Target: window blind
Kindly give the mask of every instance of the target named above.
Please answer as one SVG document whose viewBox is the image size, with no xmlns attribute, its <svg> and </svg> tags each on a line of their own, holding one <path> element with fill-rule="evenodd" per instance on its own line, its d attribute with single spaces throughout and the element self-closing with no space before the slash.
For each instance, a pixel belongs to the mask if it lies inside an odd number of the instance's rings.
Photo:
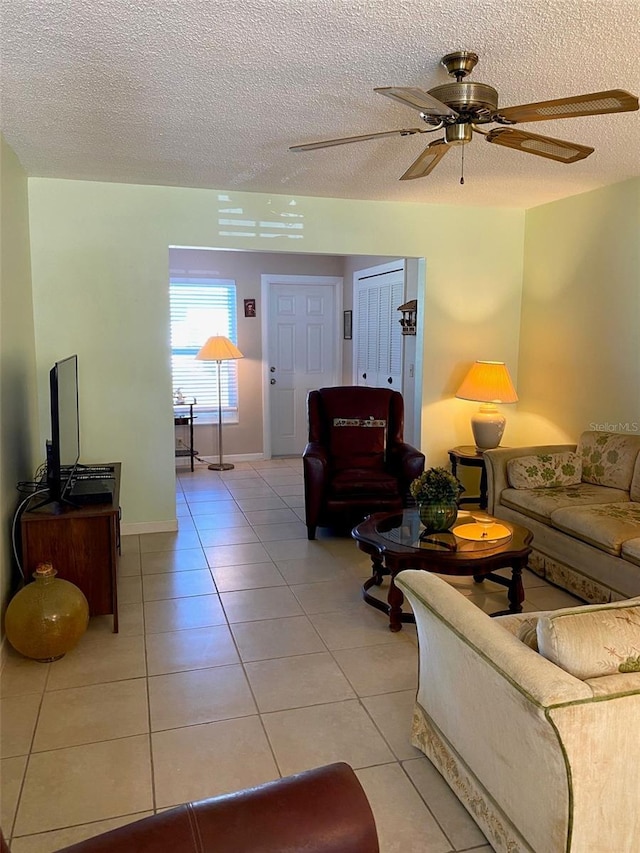
<svg viewBox="0 0 640 853">
<path fill-rule="evenodd" d="M 171 352 L 173 386 L 174 396 L 179 389 L 187 403 L 195 398 L 197 409 L 201 412 L 218 409 L 218 362 L 196 361 L 196 355 L 208 338 L 214 335 L 224 335 L 237 345 L 236 281 L 220 279 L 171 276 L 170 283 Z M 221 399 L 223 411 L 227 413 L 238 412 L 237 361 L 229 360 L 220 363 Z"/>
</svg>

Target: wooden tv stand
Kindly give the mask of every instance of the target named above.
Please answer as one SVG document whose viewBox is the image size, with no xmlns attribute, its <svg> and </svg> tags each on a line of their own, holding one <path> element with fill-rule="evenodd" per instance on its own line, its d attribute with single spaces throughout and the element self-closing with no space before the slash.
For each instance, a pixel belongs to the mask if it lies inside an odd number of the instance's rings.
<svg viewBox="0 0 640 853">
<path fill-rule="evenodd" d="M 120 511 L 119 507 L 120 463 L 101 463 L 113 466 L 115 480 L 112 503 L 76 507 L 54 502 L 24 512 L 21 519 L 22 559 L 25 579 L 29 580 L 39 563 L 45 561 L 51 562 L 59 578 L 70 581 L 79 587 L 87 598 L 90 616 L 113 614 L 113 631 L 118 632 L 117 583 L 117 566 L 120 547 Z"/>
</svg>

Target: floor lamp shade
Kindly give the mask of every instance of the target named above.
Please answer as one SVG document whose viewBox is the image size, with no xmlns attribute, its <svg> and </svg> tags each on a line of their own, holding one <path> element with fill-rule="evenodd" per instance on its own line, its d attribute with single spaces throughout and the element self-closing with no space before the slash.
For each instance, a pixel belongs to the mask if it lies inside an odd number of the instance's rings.
<svg viewBox="0 0 640 853">
<path fill-rule="evenodd" d="M 195 359 L 206 361 L 215 361 L 217 365 L 218 385 L 218 440 L 219 462 L 209 464 L 208 469 L 221 471 L 234 469 L 233 464 L 223 462 L 221 379 L 221 362 L 223 361 L 243 358 L 243 354 L 230 339 L 224 336 L 211 336 L 197 354 Z"/>
<path fill-rule="evenodd" d="M 496 408 L 496 404 L 518 402 L 518 397 L 506 365 L 502 362 L 476 361 L 470 369 L 455 396 L 462 399 L 477 401 L 481 403 L 480 409 L 472 417 L 471 422 L 476 448 L 482 450 L 498 447 L 505 429 L 506 419 Z"/>
</svg>

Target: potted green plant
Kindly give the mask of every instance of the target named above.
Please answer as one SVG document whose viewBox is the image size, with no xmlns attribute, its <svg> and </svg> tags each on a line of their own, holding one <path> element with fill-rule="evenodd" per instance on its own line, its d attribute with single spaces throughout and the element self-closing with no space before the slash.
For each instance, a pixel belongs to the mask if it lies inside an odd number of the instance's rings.
<svg viewBox="0 0 640 853">
<path fill-rule="evenodd" d="M 448 530 L 456 520 L 458 508 L 458 499 L 464 488 L 456 477 L 443 467 L 433 467 L 426 470 L 410 484 L 410 493 L 417 503 L 421 520 L 428 532 L 438 532 Z"/>
</svg>

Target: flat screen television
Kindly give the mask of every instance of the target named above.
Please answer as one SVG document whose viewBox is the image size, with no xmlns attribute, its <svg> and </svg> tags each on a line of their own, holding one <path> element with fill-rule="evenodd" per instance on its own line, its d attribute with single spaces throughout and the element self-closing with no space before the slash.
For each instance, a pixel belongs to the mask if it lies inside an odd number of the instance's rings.
<svg viewBox="0 0 640 853">
<path fill-rule="evenodd" d="M 78 387 L 78 357 L 74 355 L 55 363 L 49 373 L 50 385 L 51 434 L 51 439 L 47 444 L 47 484 L 50 500 L 59 501 L 63 499 L 79 460 L 80 446 Z"/>
</svg>

